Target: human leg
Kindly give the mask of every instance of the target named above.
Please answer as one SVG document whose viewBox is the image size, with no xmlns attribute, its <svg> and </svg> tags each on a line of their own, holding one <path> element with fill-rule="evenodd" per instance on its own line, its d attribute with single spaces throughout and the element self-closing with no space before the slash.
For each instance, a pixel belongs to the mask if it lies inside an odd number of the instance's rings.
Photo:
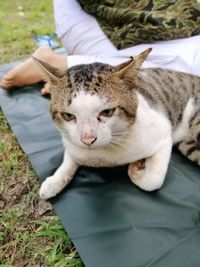
<svg viewBox="0 0 200 267">
<path fill-rule="evenodd" d="M 41 81 L 45 81 L 40 69 L 35 62 L 32 57 L 31 57 L 24 62 L 18 65 L 7 73 L 2 79 L 0 83 L 0 86 L 5 89 L 8 89 L 12 87 L 19 87 L 23 86 L 37 83 Z M 54 53 L 51 48 L 45 46 L 38 48 L 33 54 L 33 56 L 47 62 L 52 65 L 63 70 L 67 68 L 67 57 L 64 55 L 59 55 Z M 45 84 L 41 91 L 42 94 L 45 94 L 49 92 L 48 84 Z"/>
<path fill-rule="evenodd" d="M 79 3 L 75 0 L 65 1 L 67 0 L 54 0 L 54 11 L 56 30 L 58 36 L 61 40 L 68 54 L 73 55 L 88 55 L 107 56 L 111 57 L 115 55 L 118 51 L 112 43 L 107 37 L 101 29 L 98 23 L 94 17 L 88 14 L 81 8 Z"/>
</svg>

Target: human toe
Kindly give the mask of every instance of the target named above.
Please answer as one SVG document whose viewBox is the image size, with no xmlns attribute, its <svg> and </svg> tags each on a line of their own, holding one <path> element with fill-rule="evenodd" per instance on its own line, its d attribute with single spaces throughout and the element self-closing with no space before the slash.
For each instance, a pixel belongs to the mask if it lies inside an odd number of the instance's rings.
<svg viewBox="0 0 200 267">
<path fill-rule="evenodd" d="M 42 89 L 41 90 L 41 94 L 44 95 L 50 94 L 50 90 L 49 86 L 50 88 L 49 83 L 46 83 Z"/>
<path fill-rule="evenodd" d="M 14 86 L 12 79 L 11 79 L 4 77 L 0 80 L 0 87 L 2 87 L 4 89 L 8 89 Z"/>
</svg>

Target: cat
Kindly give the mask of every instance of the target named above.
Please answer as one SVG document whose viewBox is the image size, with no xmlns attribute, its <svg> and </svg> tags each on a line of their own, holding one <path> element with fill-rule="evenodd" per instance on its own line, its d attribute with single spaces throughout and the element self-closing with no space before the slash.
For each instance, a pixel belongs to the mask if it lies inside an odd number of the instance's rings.
<svg viewBox="0 0 200 267">
<path fill-rule="evenodd" d="M 177 144 L 178 149 L 188 158 L 200 165 L 200 77 L 189 74 L 158 68 L 141 68 L 142 64 L 152 50 L 150 48 L 125 62 L 116 66 L 100 63 L 85 64 L 72 67 L 65 71 L 61 71 L 38 59 L 34 59 L 42 70 L 50 84 L 51 99 L 50 110 L 53 119 L 62 136 L 65 149 L 63 162 L 56 172 L 42 183 L 39 194 L 41 198 L 48 199 L 57 195 L 72 179 L 78 167 L 82 165 L 95 167 L 108 166 L 114 166 L 128 164 L 128 174 L 132 182 L 140 188 L 147 191 L 152 191 L 160 188 L 163 184 L 167 171 L 173 144 Z"/>
</svg>

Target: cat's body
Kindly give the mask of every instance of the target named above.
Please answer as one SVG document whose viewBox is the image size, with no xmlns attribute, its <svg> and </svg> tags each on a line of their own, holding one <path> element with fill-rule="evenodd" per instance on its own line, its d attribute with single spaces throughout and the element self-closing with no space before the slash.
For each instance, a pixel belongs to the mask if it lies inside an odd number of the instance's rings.
<svg viewBox="0 0 200 267">
<path fill-rule="evenodd" d="M 65 148 L 65 155 L 63 163 L 57 171 L 42 184 L 40 191 L 40 196 L 45 199 L 54 196 L 62 190 L 69 182 L 80 165 L 99 167 L 104 166 L 113 166 L 129 164 L 128 173 L 132 181 L 141 188 L 148 191 L 160 188 L 163 184 L 171 154 L 172 144 L 180 142 L 178 146 L 183 154 L 200 165 L 200 77 L 182 73 L 160 69 L 139 69 L 142 63 L 151 50 L 147 50 L 133 60 L 115 67 L 99 63 L 74 67 L 63 75 L 56 70 L 52 75 L 52 68 L 42 63 L 52 84 L 52 94 L 51 111 L 55 122 L 62 135 Z M 145 159 L 144 169 L 139 167 L 137 161 Z"/>
</svg>

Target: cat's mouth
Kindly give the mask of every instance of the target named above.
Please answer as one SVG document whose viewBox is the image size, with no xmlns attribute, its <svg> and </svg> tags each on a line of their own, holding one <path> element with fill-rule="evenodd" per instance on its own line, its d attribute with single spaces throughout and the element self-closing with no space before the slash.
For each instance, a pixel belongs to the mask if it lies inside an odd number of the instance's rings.
<svg viewBox="0 0 200 267">
<path fill-rule="evenodd" d="M 87 150 L 94 150 L 103 149 L 107 147 L 109 145 L 107 144 L 92 144 L 90 145 L 81 145 L 81 147 Z"/>
<path fill-rule="evenodd" d="M 86 145 L 85 145 L 84 148 L 88 150 L 90 150 L 94 147 Z"/>
</svg>

